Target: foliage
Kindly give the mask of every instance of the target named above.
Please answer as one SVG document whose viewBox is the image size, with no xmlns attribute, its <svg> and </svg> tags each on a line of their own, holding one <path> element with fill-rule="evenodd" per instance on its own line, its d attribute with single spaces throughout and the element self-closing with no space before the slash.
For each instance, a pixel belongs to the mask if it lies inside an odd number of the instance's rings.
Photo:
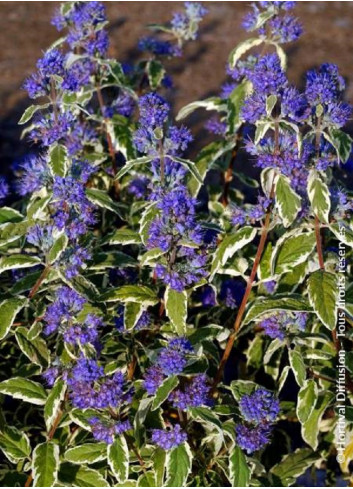
<svg viewBox="0 0 353 489">
<path fill-rule="evenodd" d="M 25 88 L 36 103 L 27 109 L 20 121 L 35 151 L 16 167 L 16 198 L 11 199 L 7 182 L 1 179 L 0 240 L 2 401 L 0 423 L 0 447 L 4 455 L 0 475 L 3 485 L 66 486 L 282 486 L 295 484 L 299 476 L 327 461 L 327 481 L 331 484 L 335 477 L 348 477 L 349 447 L 344 462 L 337 463 L 335 392 L 338 360 L 351 344 L 350 336 L 341 333 L 342 318 L 352 325 L 353 303 L 352 286 L 347 283 L 346 304 L 338 300 L 350 272 L 352 200 L 342 187 L 344 173 L 340 168 L 350 156 L 351 140 L 342 128 L 351 114 L 349 105 L 342 101 L 344 82 L 335 65 L 326 64 L 308 73 L 304 93 L 293 87 L 287 79 L 284 43 L 296 40 L 302 31 L 299 21 L 289 13 L 295 2 L 257 2 L 243 23 L 252 36 L 231 52 L 227 72 L 231 81 L 223 86 L 220 96 L 191 103 L 179 112 L 179 121 L 201 107 L 218 114 L 206 124 L 216 138 L 191 161 L 186 153 L 193 139 L 187 127 L 172 124 L 167 96 L 172 84 L 167 71 L 169 57 L 181 56 L 185 43 L 196 39 L 198 28 L 207 10 L 196 2 L 186 2 L 184 12 L 175 13 L 169 25 L 150 25 L 154 35 L 140 39 L 141 61 L 129 67 L 107 57 L 108 39 L 104 6 L 98 2 L 64 2 L 52 23 L 64 34 L 37 62 L 37 71 L 25 81 Z M 351 369 L 348 364 L 347 390 L 352 391 Z M 252 166 L 251 176 L 240 169 Z"/>
</svg>

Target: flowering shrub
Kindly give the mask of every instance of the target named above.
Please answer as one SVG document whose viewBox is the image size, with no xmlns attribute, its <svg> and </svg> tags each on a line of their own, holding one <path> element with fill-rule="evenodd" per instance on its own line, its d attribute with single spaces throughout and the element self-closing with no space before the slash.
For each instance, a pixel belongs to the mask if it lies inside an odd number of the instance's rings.
<svg viewBox="0 0 353 489">
<path fill-rule="evenodd" d="M 303 92 L 287 80 L 284 44 L 298 39 L 303 27 L 291 12 L 295 2 L 256 2 L 242 24 L 252 35 L 229 54 L 228 79 L 219 96 L 191 103 L 178 112 L 178 122 L 200 107 L 216 113 L 206 124 L 215 137 L 192 161 L 186 157 L 194 140 L 188 128 L 173 121 L 167 95 L 173 84 L 167 72 L 169 57 L 183 55 L 183 44 L 195 40 L 206 9 L 197 2 L 186 2 L 184 11 L 175 13 L 168 25 L 151 25 L 154 35 L 140 39 L 141 62 L 129 67 L 107 57 L 108 39 L 104 6 L 98 2 L 65 2 L 52 21 L 62 35 L 37 63 L 37 68 L 23 86 L 36 103 L 27 108 L 20 121 L 34 152 L 16 166 L 16 198 L 9 196 L 10 186 L 4 178 L 0 180 L 1 303 L 0 312 L 2 410 L 0 419 L 1 477 L 3 486 L 291 486 L 308 470 L 326 466 L 327 485 L 348 472 L 352 452 L 336 435 L 342 424 L 342 397 L 335 399 L 336 379 L 340 389 L 353 392 L 351 353 L 343 354 L 351 345 L 351 335 L 343 331 L 352 325 L 353 305 L 352 285 L 346 283 L 353 240 L 351 225 L 352 200 L 343 188 L 344 172 L 339 168 L 350 158 L 351 138 L 341 129 L 351 116 L 351 107 L 342 100 L 344 82 L 335 64 L 325 64 L 308 72 Z M 352 405 L 346 407 L 347 424 L 352 422 Z"/>
</svg>

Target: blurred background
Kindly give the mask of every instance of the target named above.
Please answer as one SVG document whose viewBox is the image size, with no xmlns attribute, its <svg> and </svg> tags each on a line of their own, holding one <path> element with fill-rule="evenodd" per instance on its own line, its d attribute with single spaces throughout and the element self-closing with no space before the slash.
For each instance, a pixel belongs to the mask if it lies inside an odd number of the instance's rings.
<svg viewBox="0 0 353 489">
<path fill-rule="evenodd" d="M 26 106 L 32 103 L 21 88 L 24 79 L 34 70 L 36 62 L 46 48 L 59 37 L 59 32 L 49 23 L 60 2 L 28 1 L 6 1 L 0 3 L 0 153 L 2 172 L 6 172 L 8 165 L 29 149 L 25 142 L 19 143 L 21 129 L 16 125 Z M 248 2 L 207 1 L 208 14 L 201 25 L 199 40 L 187 44 L 183 58 L 167 62 L 167 68 L 174 81 L 174 88 L 171 94 L 176 110 L 187 103 L 216 94 L 225 78 L 225 68 L 229 52 L 238 42 L 250 36 L 241 27 L 242 18 L 249 6 Z M 306 1 L 298 3 L 294 12 L 300 19 L 304 27 L 304 33 L 299 41 L 285 45 L 289 58 L 289 79 L 300 86 L 304 82 L 304 71 L 323 62 L 336 62 L 347 83 L 346 99 L 353 102 L 353 78 L 351 74 L 353 66 L 353 2 Z M 172 11 L 182 9 L 183 2 L 143 1 L 116 2 L 106 2 L 111 44 L 109 55 L 123 62 L 133 61 L 141 55 L 136 48 L 138 39 L 147 34 L 146 24 L 167 22 L 171 17 Z M 194 130 L 200 130 L 205 113 L 198 112 L 190 122 Z M 207 138 L 206 133 L 201 130 L 201 135 Z"/>
</svg>

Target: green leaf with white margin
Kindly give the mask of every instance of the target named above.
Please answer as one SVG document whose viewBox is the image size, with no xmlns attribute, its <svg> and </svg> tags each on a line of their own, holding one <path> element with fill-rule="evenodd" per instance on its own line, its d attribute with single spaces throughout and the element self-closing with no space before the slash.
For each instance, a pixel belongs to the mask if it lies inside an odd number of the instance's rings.
<svg viewBox="0 0 353 489">
<path fill-rule="evenodd" d="M 312 209 L 320 221 L 328 223 L 329 219 L 329 215 L 331 206 L 330 193 L 327 184 L 323 181 L 319 172 L 312 170 L 309 175 L 308 179 L 307 190 Z"/>
<path fill-rule="evenodd" d="M 295 294 L 285 295 L 279 294 L 276 296 L 272 296 L 271 298 L 265 297 L 259 297 L 252 302 L 248 308 L 243 324 L 245 325 L 265 314 L 275 311 L 280 311 L 282 310 L 298 312 L 310 312 L 312 309 L 304 297 L 299 294 Z"/>
<path fill-rule="evenodd" d="M 149 229 L 152 222 L 159 213 L 155 203 L 151 203 L 153 204 L 148 205 L 144 211 L 143 212 L 140 221 L 140 227 L 139 232 L 142 242 L 146 245 L 149 235 Z"/>
<path fill-rule="evenodd" d="M 108 462 L 111 469 L 113 473 L 116 478 L 120 483 L 124 482 L 128 479 L 129 473 L 129 452 L 126 440 L 123 436 L 120 436 L 115 438 L 114 442 L 108 446 Z"/>
<path fill-rule="evenodd" d="M 27 302 L 27 299 L 23 297 L 19 297 L 15 298 L 6 299 L 0 303 L 0 340 L 6 337 L 6 336 L 10 330 L 13 323 L 16 317 L 20 310 L 24 307 Z"/>
<path fill-rule="evenodd" d="M 162 81 L 165 75 L 165 70 L 161 62 L 156 60 L 150 60 L 147 64 L 147 72 L 150 86 L 152 90 L 156 90 L 158 88 Z"/>
<path fill-rule="evenodd" d="M 53 425 L 53 424 L 59 413 L 61 404 L 65 397 L 66 389 L 66 385 L 64 381 L 60 379 L 58 379 L 49 393 L 47 400 L 44 407 L 44 417 L 48 433 Z"/>
<path fill-rule="evenodd" d="M 59 446 L 50 440 L 41 444 L 37 445 L 33 452 L 32 470 L 33 482 L 33 487 L 52 487 L 56 485 L 59 465 Z"/>
<path fill-rule="evenodd" d="M 271 117 L 272 113 L 273 110 L 277 102 L 277 96 L 272 94 L 273 95 L 269 95 L 266 99 L 266 111 L 268 116 Z"/>
<path fill-rule="evenodd" d="M 275 189 L 276 203 L 280 217 L 282 218 L 284 227 L 288 227 L 292 224 L 301 208 L 301 199 L 291 187 L 290 183 L 288 178 L 284 177 L 283 175 L 279 175 L 276 180 Z"/>
<path fill-rule="evenodd" d="M 32 339 L 28 339 L 28 334 L 29 330 L 25 327 L 18 327 L 15 332 L 15 336 L 20 349 L 23 354 L 24 354 L 35 364 L 45 368 L 48 367 L 50 360 L 50 353 L 48 349 L 47 344 L 45 340 L 39 337 Z"/>
<path fill-rule="evenodd" d="M 208 111 L 214 111 L 212 110 L 218 111 L 225 108 L 222 103 L 222 99 L 216 97 L 212 97 L 201 101 L 196 101 L 186 105 L 177 113 L 176 120 L 178 121 L 183 119 L 199 108 L 203 108 Z"/>
<path fill-rule="evenodd" d="M 230 258 L 232 258 L 235 253 L 249 243 L 255 238 L 257 231 L 253 227 L 247 226 L 233 233 L 226 236 L 218 247 L 214 255 L 211 267 L 211 270 L 210 281 L 222 266 L 223 267 Z"/>
<path fill-rule="evenodd" d="M 119 179 L 122 177 L 131 170 L 137 166 L 145 165 L 146 164 L 151 162 L 153 158 L 144 156 L 133 160 L 127 161 L 125 165 L 123 167 L 117 174 L 115 178 L 115 179 Z"/>
<path fill-rule="evenodd" d="M 289 361 L 295 378 L 297 383 L 300 387 L 303 387 L 305 383 L 306 377 L 306 368 L 303 359 L 302 354 L 300 353 L 296 350 L 289 350 Z"/>
<path fill-rule="evenodd" d="M 156 487 L 163 487 L 164 477 L 165 471 L 166 455 L 166 451 L 159 447 L 157 447 L 153 454 L 152 458 L 153 462 L 155 477 Z"/>
<path fill-rule="evenodd" d="M 339 241 L 341 241 L 348 246 L 352 247 L 353 249 L 353 234 L 352 229 L 346 222 L 340 221 L 341 222 L 331 224 L 330 223 L 329 228 Z"/>
<path fill-rule="evenodd" d="M 92 188 L 87 188 L 85 192 L 88 199 L 90 201 L 94 204 L 102 208 L 107 209 L 111 211 L 121 217 L 121 209 L 117 203 L 113 201 L 106 191 L 98 189 Z"/>
<path fill-rule="evenodd" d="M 0 382 L 0 393 L 8 395 L 16 399 L 20 399 L 35 405 L 44 405 L 47 399 L 47 395 L 45 390 L 42 385 L 38 383 L 28 379 L 20 377 L 14 377 L 7 380 Z"/>
<path fill-rule="evenodd" d="M 191 418 L 192 418 L 207 426 L 212 428 L 216 428 L 220 432 L 222 432 L 222 425 L 219 419 L 215 413 L 209 408 L 204 407 L 192 407 L 188 410 L 190 414 Z"/>
<path fill-rule="evenodd" d="M 109 239 L 109 244 L 112 245 L 120 244 L 124 245 L 133 244 L 140 244 L 141 240 L 138 232 L 127 228 L 121 228 L 114 232 L 114 233 Z"/>
<path fill-rule="evenodd" d="M 142 304 L 131 302 L 125 304 L 124 313 L 124 326 L 127 331 L 129 331 L 133 329 L 136 325 L 142 314 L 144 310 L 144 308 Z"/>
<path fill-rule="evenodd" d="M 46 104 L 42 105 L 32 105 L 27 108 L 24 112 L 21 118 L 18 123 L 20 125 L 22 125 L 28 122 L 38 110 L 42 110 L 47 108 L 49 105 L 50 104 Z"/>
<path fill-rule="evenodd" d="M 1 224 L 10 223 L 8 222 L 14 223 L 23 221 L 24 217 L 18 210 L 10 208 L 11 207 L 1 207 L 0 210 L 0 226 Z"/>
<path fill-rule="evenodd" d="M 250 38 L 238 44 L 236 48 L 232 50 L 229 56 L 229 62 L 230 66 L 234 68 L 238 60 L 248 51 L 254 47 L 255 47 L 263 43 L 263 40 L 259 38 Z"/>
<path fill-rule="evenodd" d="M 282 274 L 296 267 L 300 264 L 306 261 L 316 246 L 315 232 L 310 232 L 298 234 L 298 232 L 290 236 L 287 234 L 283 235 L 277 243 L 272 255 L 272 271 L 276 274 Z"/>
<path fill-rule="evenodd" d="M 84 429 L 88 431 L 92 431 L 92 427 L 89 421 L 91 418 L 97 415 L 97 413 L 94 409 L 86 408 L 88 409 L 83 409 L 73 408 L 69 413 L 69 415 L 73 422 Z"/>
<path fill-rule="evenodd" d="M 299 421 L 303 424 L 308 420 L 312 413 L 315 407 L 318 397 L 318 389 L 317 384 L 314 379 L 310 379 L 305 381 L 298 394 L 298 399 L 297 404 L 296 411 Z"/>
<path fill-rule="evenodd" d="M 67 235 L 64 233 L 57 237 L 54 243 L 48 253 L 48 262 L 49 264 L 53 264 L 61 255 L 66 248 L 68 244 L 68 239 Z"/>
<path fill-rule="evenodd" d="M 234 446 L 230 454 L 229 459 L 229 480 L 231 483 L 232 487 L 248 487 L 249 483 L 250 475 L 250 469 L 245 456 L 239 446 Z"/>
<path fill-rule="evenodd" d="M 333 330 L 335 328 L 337 321 L 338 284 L 337 277 L 335 274 L 321 270 L 317 270 L 308 277 L 308 293 L 310 302 L 314 310 L 321 321 L 329 330 Z"/>
<path fill-rule="evenodd" d="M 320 429 L 320 425 L 322 417 L 324 413 L 329 405 L 334 399 L 334 394 L 326 391 L 326 392 L 320 394 L 314 407 L 314 408 L 306 422 L 302 426 L 301 434 L 304 441 L 316 451 L 318 444 L 318 440 Z"/>
<path fill-rule="evenodd" d="M 65 486 L 73 487 L 110 487 L 108 483 L 104 478 L 99 471 L 85 466 L 74 465 L 68 462 L 61 463 L 58 478 L 59 478 L 59 482 Z"/>
<path fill-rule="evenodd" d="M 185 487 L 187 480 L 189 473 L 190 475 L 192 464 L 192 453 L 188 444 L 186 442 L 176 447 L 169 452 L 168 451 L 166 464 L 167 474 L 166 487 Z"/>
<path fill-rule="evenodd" d="M 20 460 L 30 457 L 31 449 L 30 443 L 28 438 L 26 434 L 19 430 L 15 427 L 9 426 L 5 426 L 0 432 L 0 448 L 4 453 L 9 460 L 14 463 Z"/>
<path fill-rule="evenodd" d="M 29 268 L 37 265 L 42 262 L 39 258 L 26 255 L 14 254 L 15 255 L 5 256 L 0 259 L 0 274 L 7 270 L 23 268 Z"/>
<path fill-rule="evenodd" d="M 330 134 L 330 138 L 327 138 L 336 149 L 339 162 L 346 163 L 350 157 L 352 146 L 353 141 L 350 135 L 343 131 L 338 129 L 331 129 Z M 325 138 L 327 136 L 325 132 L 324 134 Z"/>
<path fill-rule="evenodd" d="M 160 405 L 167 399 L 169 395 L 177 386 L 179 382 L 177 376 L 171 376 L 164 380 L 163 382 L 157 390 L 153 400 L 151 410 L 153 411 L 159 408 Z"/>
<path fill-rule="evenodd" d="M 140 303 L 146 306 L 152 306 L 159 302 L 159 299 L 156 294 L 153 290 L 145 286 L 131 285 L 126 285 L 121 287 L 114 289 L 108 291 L 101 296 L 99 300 L 102 302 L 114 302 L 118 301 L 127 303 L 130 302 Z"/>
<path fill-rule="evenodd" d="M 186 291 L 180 292 L 173 289 L 169 286 L 167 286 L 164 299 L 165 303 L 166 313 L 172 324 L 176 332 L 180 336 L 185 335 L 186 331 L 187 307 L 187 299 L 188 299 Z"/>
<path fill-rule="evenodd" d="M 67 150 L 65 146 L 58 144 L 56 144 L 49 149 L 49 167 L 53 176 L 58 176 L 63 177 L 66 175 L 68 166 L 68 159 Z"/>
<path fill-rule="evenodd" d="M 159 257 L 166 253 L 158 247 L 149 250 L 142 255 L 141 255 L 139 260 L 140 264 L 140 266 L 153 265 Z"/>
<path fill-rule="evenodd" d="M 199 172 L 195 163 L 189 160 L 185 160 L 185 159 L 174 156 L 167 155 L 169 156 L 167 157 L 176 162 L 177 162 L 186 168 L 197 181 L 202 185 L 203 183 L 203 179 Z"/>
<path fill-rule="evenodd" d="M 287 455 L 277 464 L 271 468 L 270 472 L 280 479 L 284 487 L 288 487 L 293 485 L 296 481 L 297 478 L 301 475 L 310 467 L 320 458 L 320 453 L 315 453 L 311 450 L 307 448 L 298 449 L 294 452 Z"/>
<path fill-rule="evenodd" d="M 91 464 L 107 459 L 107 445 L 104 441 L 99 443 L 95 442 L 93 443 L 88 443 L 71 448 L 66 451 L 64 456 L 65 460 L 74 464 Z"/>
</svg>

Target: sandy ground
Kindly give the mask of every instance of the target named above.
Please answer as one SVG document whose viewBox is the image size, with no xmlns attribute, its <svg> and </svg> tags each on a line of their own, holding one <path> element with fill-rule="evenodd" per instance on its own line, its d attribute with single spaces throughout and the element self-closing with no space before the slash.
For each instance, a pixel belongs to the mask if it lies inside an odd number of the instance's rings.
<svg viewBox="0 0 353 489">
<path fill-rule="evenodd" d="M 42 2 L 6 1 L 0 3 L 0 154 L 3 168 L 7 167 L 13 158 L 24 152 L 24 145 L 18 143 L 19 132 L 17 122 L 26 105 L 30 103 L 21 87 L 23 80 L 33 71 L 37 59 L 41 54 L 59 35 L 50 23 L 50 19 L 59 2 Z M 249 36 L 241 28 L 241 20 L 248 7 L 248 2 L 207 1 L 209 13 L 202 26 L 200 40 L 189 44 L 185 52 L 186 63 L 180 60 L 169 62 L 169 67 L 174 79 L 175 85 L 173 96 L 176 109 L 189 102 L 216 93 L 224 78 L 224 71 L 228 53 L 241 40 Z M 303 75 L 308 68 L 326 61 L 336 63 L 347 80 L 347 99 L 353 102 L 353 78 L 351 74 L 353 57 L 353 2 L 308 1 L 310 2 L 299 2 L 295 12 L 304 25 L 305 33 L 299 41 L 287 47 L 289 55 L 289 75 L 292 81 L 299 84 L 303 83 Z M 147 33 L 145 25 L 151 22 L 164 22 L 170 18 L 172 10 L 176 10 L 182 6 L 182 2 L 159 2 L 147 1 L 117 2 L 106 2 L 110 27 L 111 46 L 110 55 L 116 57 L 121 61 L 135 60 L 138 55 L 135 47 L 138 39 Z"/>
</svg>

